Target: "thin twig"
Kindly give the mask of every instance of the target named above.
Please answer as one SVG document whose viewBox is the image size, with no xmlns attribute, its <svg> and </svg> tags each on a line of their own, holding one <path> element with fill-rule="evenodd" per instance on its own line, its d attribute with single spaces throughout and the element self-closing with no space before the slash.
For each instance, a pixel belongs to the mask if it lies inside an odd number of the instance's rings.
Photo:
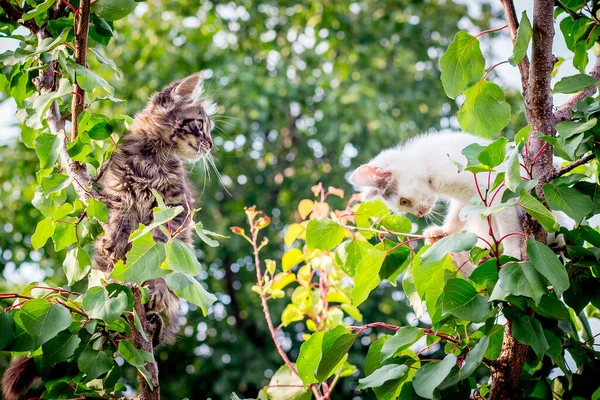
<svg viewBox="0 0 600 400">
<path fill-rule="evenodd" d="M 559 168 L 555 170 L 552 176 L 552 180 L 563 175 L 569 172 L 575 168 L 579 166 L 587 163 L 595 158 L 595 153 L 591 153 L 563 167 Z"/>
<path fill-rule="evenodd" d="M 576 107 L 578 102 L 583 100 L 588 97 L 592 96 L 597 90 L 597 85 L 593 85 L 593 86 L 589 88 L 577 93 L 574 95 L 554 112 L 554 116 L 557 123 L 568 120 L 572 119 L 572 112 Z M 589 73 L 596 81 L 600 80 L 600 57 L 598 57 L 592 69 Z"/>
</svg>

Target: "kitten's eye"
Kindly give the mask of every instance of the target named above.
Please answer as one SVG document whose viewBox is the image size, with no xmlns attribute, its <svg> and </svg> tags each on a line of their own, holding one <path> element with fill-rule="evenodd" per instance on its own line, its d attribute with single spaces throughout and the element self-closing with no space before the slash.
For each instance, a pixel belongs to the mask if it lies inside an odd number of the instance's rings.
<svg viewBox="0 0 600 400">
<path fill-rule="evenodd" d="M 403 198 L 401 198 L 400 201 L 400 205 L 406 207 L 410 207 L 412 203 L 409 199 Z"/>
</svg>

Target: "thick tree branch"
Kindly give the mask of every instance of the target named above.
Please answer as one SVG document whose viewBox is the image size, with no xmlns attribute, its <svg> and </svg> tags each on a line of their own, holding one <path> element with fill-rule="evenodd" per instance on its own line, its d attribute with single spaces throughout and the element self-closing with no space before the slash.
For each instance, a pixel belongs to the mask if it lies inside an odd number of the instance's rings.
<svg viewBox="0 0 600 400">
<path fill-rule="evenodd" d="M 543 197 L 541 186 L 551 180 L 553 171 L 551 146 L 544 146 L 545 142 L 538 137 L 538 133 L 548 136 L 555 137 L 555 123 L 551 91 L 551 81 L 555 58 L 552 53 L 552 48 L 554 33 L 554 0 L 535 0 L 534 4 L 533 21 L 532 56 L 530 68 L 528 100 L 525 106 L 530 109 L 531 116 L 528 120 L 532 133 L 528 140 L 528 148 L 529 154 L 524 154 L 525 162 L 532 166 L 532 175 L 539 180 L 537 190 L 538 196 Z M 532 160 L 537 156 L 535 164 Z"/>
<path fill-rule="evenodd" d="M 92 187 L 92 178 L 84 167 L 71 159 L 67 151 L 67 147 L 68 139 L 64 132 L 65 126 L 65 122 L 60 113 L 59 107 L 57 102 L 53 101 L 46 115 L 46 119 L 52 134 L 61 135 L 61 145 L 59 149 L 59 154 L 62 168 L 74 181 L 74 189 L 81 200 L 85 202 L 91 197 L 102 200 L 103 196 Z M 40 75 L 33 81 L 39 92 L 43 94 L 51 92 L 55 86 L 55 72 L 53 67 L 50 63 L 47 69 L 40 70 Z M 43 29 L 38 31 L 38 38 L 40 41 L 49 36 Z"/>
<path fill-rule="evenodd" d="M 77 13 L 78 17 L 77 31 L 75 35 L 75 62 L 84 68 L 86 68 L 86 59 L 90 11 L 90 0 L 81 0 L 79 12 Z M 75 140 L 78 134 L 78 118 L 84 107 L 84 99 L 85 91 L 74 81 L 72 104 L 71 108 L 72 120 L 72 125 L 71 140 Z"/>
<path fill-rule="evenodd" d="M 134 309 L 142 323 L 142 327 L 150 339 L 149 342 L 145 340 L 141 332 L 136 329 L 135 324 L 132 317 L 131 326 L 131 330 L 134 336 L 134 344 L 136 348 L 145 350 L 153 354 L 154 352 L 152 340 L 156 326 L 150 322 L 146 316 L 146 312 L 145 307 L 142 302 L 142 297 L 140 288 L 136 286 L 132 288 L 134 296 Z M 156 361 L 146 364 L 145 369 L 150 377 L 152 384 L 151 388 L 142 373 L 138 372 L 138 379 L 140 386 L 138 398 L 142 400 L 160 400 L 160 395 L 158 375 L 158 366 Z"/>
<path fill-rule="evenodd" d="M 563 175 L 569 172 L 575 168 L 579 166 L 587 163 L 595 158 L 595 153 L 591 153 L 567 165 L 557 169 L 553 172 L 553 179 L 554 179 Z"/>
<path fill-rule="evenodd" d="M 536 189 L 539 196 L 543 197 L 542 185 L 552 179 L 554 172 L 552 161 L 552 148 L 539 138 L 538 133 L 549 136 L 555 136 L 555 123 L 550 85 L 555 58 L 552 53 L 554 31 L 554 0 L 534 0 L 531 64 L 526 68 L 527 64 L 522 62 L 519 66 L 522 82 L 527 119 L 532 129 L 532 133 L 527 141 L 526 152 L 523 156 L 525 163 L 531 167 L 532 177 L 538 179 L 539 183 Z M 501 353 L 498 359 L 491 367 L 492 381 L 489 400 L 510 400 L 523 398 L 520 383 L 520 376 L 527 357 L 529 347 L 518 342 L 512 335 L 512 321 L 508 320 L 506 324 Z M 546 242 L 546 233 L 539 224 L 530 215 L 526 215 L 523 225 L 524 234 L 535 236 L 537 241 Z M 502 0 L 512 37 L 514 42 L 518 25 L 512 0 Z M 523 256 L 526 257 L 526 249 L 522 248 Z"/>
<path fill-rule="evenodd" d="M 505 400 L 518 399 L 522 398 L 522 392 L 520 386 L 520 378 L 523 367 L 527 357 L 528 346 L 522 344 L 516 341 L 512 335 L 512 323 L 509 319 L 505 327 L 502 349 L 501 353 L 497 360 L 493 362 L 491 370 L 492 376 L 492 383 L 489 398 L 491 400 Z"/>
<path fill-rule="evenodd" d="M 513 44 L 516 42 L 519 24 L 513 1 L 514 0 L 500 0 L 503 6 L 509 29 L 511 40 Z M 529 72 L 529 60 L 526 54 L 518 66 L 521 78 L 522 88 L 522 93 L 526 104 L 528 100 Z M 527 115 L 527 119 L 529 119 L 529 110 L 526 106 L 525 111 Z"/>
<path fill-rule="evenodd" d="M 23 10 L 19 7 L 12 3 L 8 0 L 0 0 L 0 6 L 4 11 L 9 19 L 10 19 L 28 28 L 32 33 L 37 34 L 40 29 L 36 24 L 33 19 L 27 20 L 26 21 L 22 20 Z"/>
<path fill-rule="evenodd" d="M 572 119 L 572 112 L 576 107 L 578 102 L 583 100 L 588 97 L 593 95 L 597 90 L 597 84 L 589 88 L 575 94 L 565 103 L 554 112 L 554 116 L 557 123 Z M 592 69 L 589 74 L 591 76 L 597 81 L 600 81 L 600 57 L 598 57 Z"/>
</svg>

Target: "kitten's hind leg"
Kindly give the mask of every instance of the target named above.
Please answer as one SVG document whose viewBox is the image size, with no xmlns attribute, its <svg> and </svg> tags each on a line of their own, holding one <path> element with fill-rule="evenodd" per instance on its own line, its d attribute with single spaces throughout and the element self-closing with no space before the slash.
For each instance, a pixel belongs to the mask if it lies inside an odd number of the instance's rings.
<svg viewBox="0 0 600 400">
<path fill-rule="evenodd" d="M 160 314 L 165 315 L 168 319 L 168 325 L 163 322 L 161 317 L 159 337 L 155 335 L 159 343 L 170 343 L 174 341 L 176 333 L 179 331 L 180 325 L 179 319 L 181 315 L 180 302 L 179 298 L 169 289 L 164 279 L 161 278 L 148 281 L 148 286 L 150 294 L 150 300 L 147 305 L 150 317 L 154 312 L 160 319 Z"/>
<path fill-rule="evenodd" d="M 500 212 L 494 215 L 493 219 L 497 228 L 497 240 L 502 240 L 503 254 L 521 260 L 521 246 L 523 238 L 521 221 L 517 207 L 511 207 Z"/>
</svg>

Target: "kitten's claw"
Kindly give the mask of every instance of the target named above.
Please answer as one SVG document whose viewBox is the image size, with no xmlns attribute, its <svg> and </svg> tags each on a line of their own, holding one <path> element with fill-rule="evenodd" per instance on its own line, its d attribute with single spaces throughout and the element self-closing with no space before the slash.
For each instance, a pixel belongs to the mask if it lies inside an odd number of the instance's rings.
<svg viewBox="0 0 600 400">
<path fill-rule="evenodd" d="M 431 226 L 424 230 L 423 235 L 425 238 L 425 243 L 426 245 L 430 245 L 436 242 L 444 237 L 448 235 L 448 234 L 442 227 L 436 226 Z"/>
</svg>

